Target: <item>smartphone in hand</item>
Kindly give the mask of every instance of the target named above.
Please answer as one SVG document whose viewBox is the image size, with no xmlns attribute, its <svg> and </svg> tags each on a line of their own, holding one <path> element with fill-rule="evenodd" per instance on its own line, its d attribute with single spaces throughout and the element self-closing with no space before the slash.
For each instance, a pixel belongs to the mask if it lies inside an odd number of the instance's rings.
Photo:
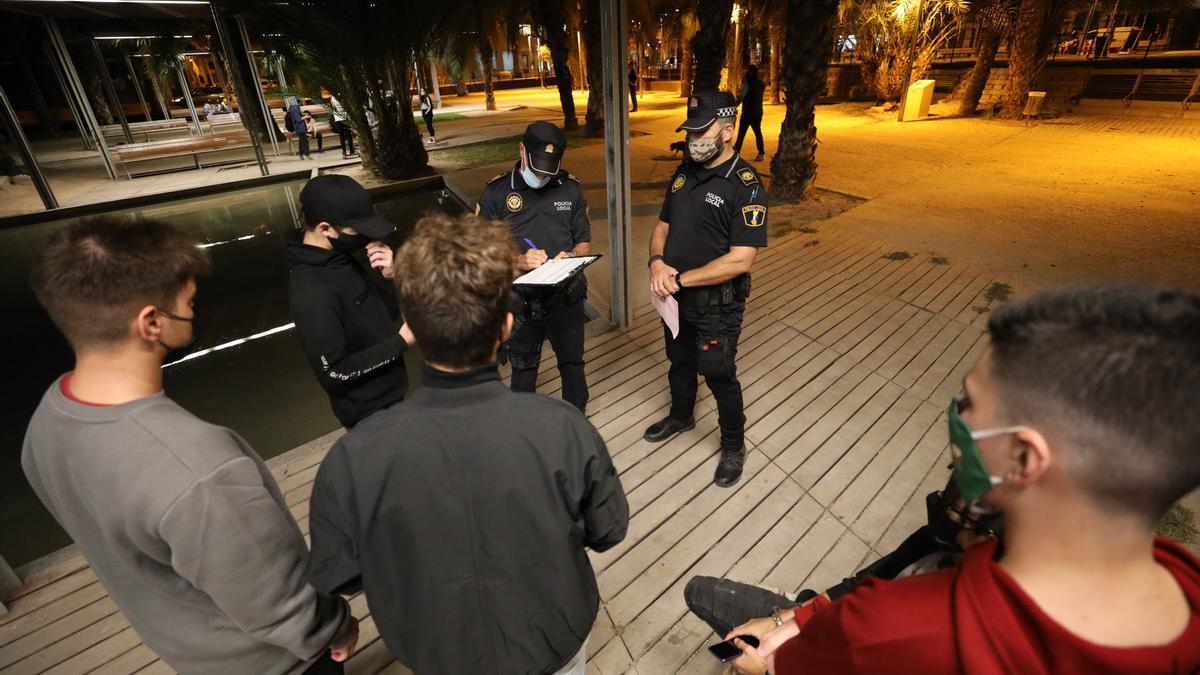
<svg viewBox="0 0 1200 675">
<path fill-rule="evenodd" d="M 721 642 L 708 647 L 709 651 L 723 663 L 731 661 L 742 655 L 743 651 L 736 645 L 730 640 Z M 741 635 L 735 637 L 752 646 L 756 648 L 760 645 L 758 639 L 750 635 Z"/>
</svg>

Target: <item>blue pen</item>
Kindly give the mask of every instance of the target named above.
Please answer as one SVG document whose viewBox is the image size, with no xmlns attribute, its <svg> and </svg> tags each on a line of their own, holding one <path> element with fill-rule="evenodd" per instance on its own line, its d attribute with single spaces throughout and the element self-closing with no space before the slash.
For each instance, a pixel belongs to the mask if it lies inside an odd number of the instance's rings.
<svg viewBox="0 0 1200 675">
<path fill-rule="evenodd" d="M 528 245 L 530 249 L 535 250 L 537 250 L 537 246 L 528 238 L 523 238 L 523 241 Z"/>
</svg>

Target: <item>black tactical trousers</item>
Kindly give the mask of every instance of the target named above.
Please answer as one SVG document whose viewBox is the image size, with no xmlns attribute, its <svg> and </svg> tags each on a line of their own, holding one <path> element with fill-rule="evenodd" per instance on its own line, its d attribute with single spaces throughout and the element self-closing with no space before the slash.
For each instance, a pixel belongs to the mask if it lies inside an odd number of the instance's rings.
<svg viewBox="0 0 1200 675">
<path fill-rule="evenodd" d="M 717 405 L 722 448 L 737 449 L 743 447 L 745 419 L 742 390 L 736 375 L 735 356 L 746 304 L 736 298 L 725 304 L 713 304 L 709 294 L 720 294 L 719 287 L 680 290 L 675 296 L 679 304 L 680 328 L 678 337 L 673 339 L 669 328 L 664 325 L 666 352 L 670 362 L 669 379 L 672 403 L 669 416 L 680 421 L 692 420 L 698 387 L 698 374 L 703 374 Z"/>
<path fill-rule="evenodd" d="M 585 410 L 589 395 L 584 372 L 584 329 L 585 319 L 582 300 L 571 304 L 559 304 L 544 313 L 541 319 L 526 317 L 514 331 L 508 342 L 509 356 L 512 366 L 511 387 L 513 391 L 535 392 L 543 341 L 548 337 L 557 360 L 557 365 L 562 381 L 562 398 L 582 411 Z"/>
</svg>

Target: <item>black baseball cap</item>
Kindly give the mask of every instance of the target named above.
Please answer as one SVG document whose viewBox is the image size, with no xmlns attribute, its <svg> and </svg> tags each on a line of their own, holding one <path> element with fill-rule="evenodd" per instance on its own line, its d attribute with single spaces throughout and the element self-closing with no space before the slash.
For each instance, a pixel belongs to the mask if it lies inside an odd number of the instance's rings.
<svg viewBox="0 0 1200 675">
<path fill-rule="evenodd" d="M 351 177 L 338 174 L 326 174 L 310 179 L 299 194 L 305 221 L 311 226 L 321 222 L 327 222 L 336 228 L 351 228 L 374 240 L 380 240 L 395 231 L 396 227 L 382 216 L 376 213 L 372 199 L 366 189 Z"/>
<path fill-rule="evenodd" d="M 687 119 L 675 131 L 703 131 L 719 118 L 736 117 L 737 104 L 732 94 L 720 91 L 709 91 L 707 92 L 694 92 L 688 100 Z"/>
<path fill-rule="evenodd" d="M 529 125 L 525 131 L 523 138 L 523 142 L 530 168 L 539 173 L 547 175 L 554 175 L 559 172 L 566 145 L 566 137 L 562 130 L 552 123 L 544 121 L 538 121 Z"/>
</svg>

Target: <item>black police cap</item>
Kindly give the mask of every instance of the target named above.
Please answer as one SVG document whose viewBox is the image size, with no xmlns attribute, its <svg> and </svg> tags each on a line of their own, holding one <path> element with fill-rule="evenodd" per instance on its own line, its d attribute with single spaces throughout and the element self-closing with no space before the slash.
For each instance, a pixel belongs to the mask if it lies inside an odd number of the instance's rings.
<svg viewBox="0 0 1200 675">
<path fill-rule="evenodd" d="M 544 121 L 538 121 L 529 125 L 524 133 L 523 142 L 530 166 L 536 172 L 548 175 L 554 175 L 559 172 L 562 158 L 566 148 L 566 137 L 562 130 L 552 123 Z"/>
<path fill-rule="evenodd" d="M 358 232 L 375 240 L 380 240 L 395 231 L 396 227 L 382 216 L 376 213 L 372 199 L 364 187 L 351 177 L 338 174 L 326 174 L 310 179 L 301 192 L 300 199 L 305 219 L 311 227 L 324 221 L 337 228 L 352 228 Z"/>
<path fill-rule="evenodd" d="M 719 118 L 736 117 L 737 102 L 731 93 L 719 91 L 709 91 L 707 92 L 696 92 L 688 99 L 687 118 L 675 131 L 703 131 Z"/>
</svg>

